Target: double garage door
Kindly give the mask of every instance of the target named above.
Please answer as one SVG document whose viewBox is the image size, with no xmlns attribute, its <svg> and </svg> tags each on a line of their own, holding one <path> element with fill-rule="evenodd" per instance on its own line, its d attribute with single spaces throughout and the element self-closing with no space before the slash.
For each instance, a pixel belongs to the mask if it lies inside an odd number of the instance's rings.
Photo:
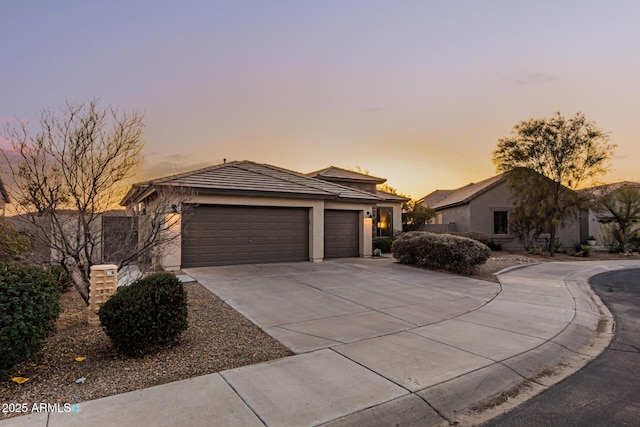
<svg viewBox="0 0 640 427">
<path fill-rule="evenodd" d="M 309 220 L 307 208 L 282 208 L 278 207 L 202 205 L 195 207 L 182 223 L 182 267 L 189 267 L 240 264 L 300 261 L 309 260 Z"/>
<path fill-rule="evenodd" d="M 309 260 L 309 208 L 245 206 L 202 205 L 197 207 L 182 221 L 182 267 L 191 267 L 242 264 L 305 261 Z M 326 210 L 325 215 L 325 258 L 359 256 L 359 244 L 358 211 Z"/>
</svg>

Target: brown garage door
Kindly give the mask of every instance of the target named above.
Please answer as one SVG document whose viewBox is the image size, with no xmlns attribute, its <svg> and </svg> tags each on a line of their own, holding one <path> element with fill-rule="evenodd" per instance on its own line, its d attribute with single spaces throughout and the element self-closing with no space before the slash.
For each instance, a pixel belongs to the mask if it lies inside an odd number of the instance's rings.
<svg viewBox="0 0 640 427">
<path fill-rule="evenodd" d="M 325 210 L 324 220 L 324 244 L 325 258 L 354 257 L 359 256 L 359 234 L 360 230 L 359 223 L 359 211 L 337 210 Z"/>
<path fill-rule="evenodd" d="M 307 208 L 292 208 L 244 206 L 201 205 L 194 208 L 191 214 L 184 219 L 182 226 L 182 267 L 188 267 L 277 262 L 304 261 L 309 260 L 309 228 Z"/>
</svg>

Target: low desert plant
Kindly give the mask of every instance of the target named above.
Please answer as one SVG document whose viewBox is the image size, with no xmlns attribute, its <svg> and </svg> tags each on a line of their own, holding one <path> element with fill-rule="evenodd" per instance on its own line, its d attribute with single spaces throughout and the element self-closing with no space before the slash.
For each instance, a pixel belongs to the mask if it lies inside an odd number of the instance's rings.
<svg viewBox="0 0 640 427">
<path fill-rule="evenodd" d="M 564 246 L 562 241 L 558 240 L 556 240 L 555 245 L 555 253 L 564 254 L 567 252 Z"/>
<path fill-rule="evenodd" d="M 54 276 L 41 268 L 17 263 L 0 264 L 0 350 L 0 373 L 7 370 L 16 364 L 32 357 L 40 350 L 42 342 L 49 334 L 55 330 L 55 324 L 60 312 L 59 297 L 60 285 Z"/>
<path fill-rule="evenodd" d="M 531 253 L 536 255 L 540 255 L 543 253 L 543 249 L 544 249 L 542 245 L 537 245 L 531 249 L 530 252 Z"/>
<path fill-rule="evenodd" d="M 374 250 L 378 249 L 383 253 L 390 253 L 393 242 L 393 239 L 388 237 L 381 237 L 379 238 L 375 238 L 373 241 L 372 245 Z"/>
<path fill-rule="evenodd" d="M 72 281 L 69 273 L 65 270 L 63 266 L 59 264 L 54 264 L 48 267 L 48 271 L 54 278 L 57 282 L 59 286 L 59 290 L 62 292 L 66 292 L 72 285 Z"/>
<path fill-rule="evenodd" d="M 589 257 L 591 253 L 592 249 L 591 245 L 578 243 L 577 245 L 576 243 L 575 249 L 572 255 L 578 257 Z"/>
<path fill-rule="evenodd" d="M 491 239 L 488 245 L 489 248 L 493 251 L 502 251 L 502 244 L 499 242 L 497 242 L 492 239 Z"/>
<path fill-rule="evenodd" d="M 629 239 L 629 243 L 633 252 L 640 252 L 640 231 L 636 231 Z"/>
<path fill-rule="evenodd" d="M 138 280 L 128 286 L 121 288 L 105 302 L 98 312 L 102 326 L 116 348 L 120 353 L 133 357 L 141 357 L 162 347 L 168 346 L 176 343 L 180 335 L 188 327 L 187 316 L 187 295 L 182 283 L 171 273 L 157 273 Z"/>
<path fill-rule="evenodd" d="M 425 267 L 445 270 L 460 274 L 471 275 L 476 266 L 486 261 L 490 255 L 490 249 L 485 245 L 475 240 L 464 237 L 447 234 L 439 234 L 427 232 L 408 232 L 403 234 L 392 244 L 393 256 L 401 263 L 416 265 Z"/>
<path fill-rule="evenodd" d="M 11 225 L 3 218 L 0 218 L 0 261 L 13 261 L 20 258 L 29 249 L 30 245 L 29 239 L 24 235 L 15 231 Z"/>
</svg>

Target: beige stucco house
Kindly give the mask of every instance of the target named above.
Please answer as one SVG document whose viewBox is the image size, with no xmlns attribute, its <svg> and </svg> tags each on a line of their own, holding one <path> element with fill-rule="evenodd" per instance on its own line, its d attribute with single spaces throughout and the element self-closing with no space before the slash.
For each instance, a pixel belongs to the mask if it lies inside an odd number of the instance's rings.
<svg viewBox="0 0 640 427">
<path fill-rule="evenodd" d="M 424 229 L 431 231 L 451 231 L 462 232 L 475 231 L 484 233 L 490 236 L 494 242 L 501 244 L 504 249 L 522 249 L 523 245 L 516 236 L 511 234 L 509 224 L 510 216 L 513 206 L 505 173 L 504 173 L 476 183 L 472 183 L 460 188 L 451 190 L 437 190 L 418 200 L 419 204 L 435 209 L 436 215 Z M 580 218 L 570 224 L 558 228 L 557 237 L 565 246 L 570 246 L 581 240 Z"/>
<path fill-rule="evenodd" d="M 188 189 L 191 193 L 184 203 L 185 209 L 176 208 L 176 215 L 182 215 L 173 232 L 179 234 L 178 244 L 159 255 L 156 261 L 168 270 L 201 266 L 298 261 L 321 261 L 325 258 L 371 256 L 374 215 L 378 207 L 391 209 L 394 229 L 401 230 L 401 201 L 397 196 L 376 193 L 374 181 L 382 179 L 333 168 L 329 168 L 309 174 L 304 174 L 270 165 L 244 161 L 225 163 L 189 172 L 135 184 L 122 201 L 122 205 L 145 212 L 145 205 L 152 203 L 162 188 L 175 188 Z M 373 191 L 358 185 L 373 185 Z M 139 222 L 144 227 L 144 219 Z"/>
</svg>

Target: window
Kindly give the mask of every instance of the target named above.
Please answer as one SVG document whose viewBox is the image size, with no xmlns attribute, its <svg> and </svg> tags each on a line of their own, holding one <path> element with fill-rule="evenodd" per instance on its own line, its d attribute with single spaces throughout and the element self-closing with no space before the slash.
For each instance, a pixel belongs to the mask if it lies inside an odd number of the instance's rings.
<svg viewBox="0 0 640 427">
<path fill-rule="evenodd" d="M 393 233 L 392 223 L 393 213 L 393 208 L 379 207 L 377 209 L 377 226 L 376 237 L 392 237 Z"/>
<path fill-rule="evenodd" d="M 508 227 L 508 211 L 494 211 L 494 223 L 493 234 L 509 234 Z"/>
</svg>

